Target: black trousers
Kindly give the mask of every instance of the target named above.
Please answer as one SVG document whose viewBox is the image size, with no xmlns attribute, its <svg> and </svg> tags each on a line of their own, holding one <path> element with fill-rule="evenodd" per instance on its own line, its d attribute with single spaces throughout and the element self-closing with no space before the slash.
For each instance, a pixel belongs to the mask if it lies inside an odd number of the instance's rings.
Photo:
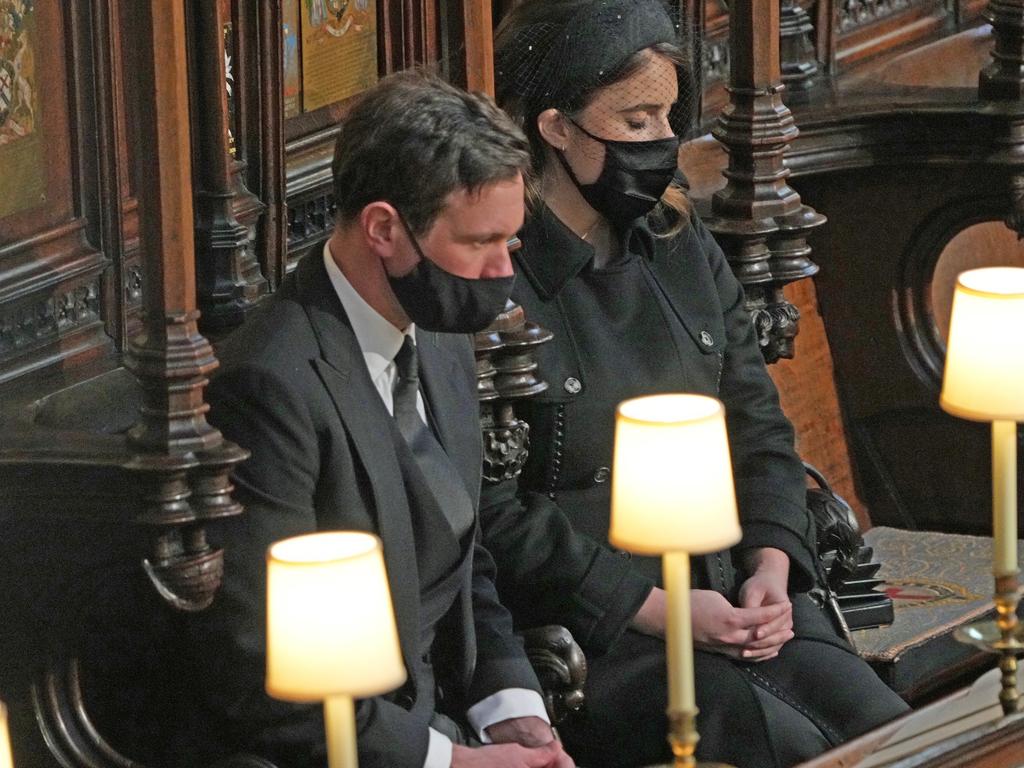
<svg viewBox="0 0 1024 768">
<path fill-rule="evenodd" d="M 812 629 L 830 633 L 826 618 L 815 610 L 795 610 L 798 636 L 785 645 L 776 659 L 756 664 L 735 661 L 718 654 L 695 651 L 695 677 L 700 739 L 697 750 L 698 760 L 725 762 L 737 768 L 788 768 L 894 718 L 907 710 L 907 705 L 877 677 L 864 661 L 840 645 L 800 636 L 797 613 L 815 622 L 815 613 L 824 623 Z M 569 753 L 586 768 L 627 768 L 669 761 L 671 756 L 666 738 L 667 673 L 664 641 L 629 631 L 606 654 L 588 659 L 585 710 L 558 727 Z"/>
</svg>

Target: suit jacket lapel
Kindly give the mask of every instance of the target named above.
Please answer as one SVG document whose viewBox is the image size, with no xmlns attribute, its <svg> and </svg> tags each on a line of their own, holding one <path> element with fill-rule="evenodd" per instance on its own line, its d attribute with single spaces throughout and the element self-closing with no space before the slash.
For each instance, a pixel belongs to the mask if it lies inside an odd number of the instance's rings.
<svg viewBox="0 0 1024 768">
<path fill-rule="evenodd" d="M 419 627 L 419 586 L 409 508 L 401 472 L 388 424 L 391 419 L 367 372 L 358 344 L 317 251 L 300 261 L 296 272 L 297 292 L 319 342 L 322 358 L 313 362 L 347 429 L 347 433 L 367 474 L 374 503 L 371 513 L 377 524 L 377 532 L 384 543 L 384 553 L 403 653 L 408 671 L 414 669 L 413 661 L 418 657 Z"/>
<path fill-rule="evenodd" d="M 424 395 L 427 399 L 441 443 L 465 485 L 475 508 L 478 503 L 482 462 L 482 448 L 478 401 L 476 391 L 463 366 L 472 364 L 468 361 L 460 362 L 457 356 L 458 345 L 463 343 L 463 337 L 417 330 L 417 344 Z"/>
</svg>

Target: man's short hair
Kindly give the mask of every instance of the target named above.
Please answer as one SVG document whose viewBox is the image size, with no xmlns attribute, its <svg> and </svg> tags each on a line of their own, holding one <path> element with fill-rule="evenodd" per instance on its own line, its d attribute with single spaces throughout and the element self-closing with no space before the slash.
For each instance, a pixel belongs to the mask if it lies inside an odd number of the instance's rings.
<svg viewBox="0 0 1024 768">
<path fill-rule="evenodd" d="M 351 222 L 370 202 L 387 201 L 399 210 L 415 234 L 426 233 L 442 210 L 450 193 L 460 190 L 474 191 L 487 184 L 510 179 L 530 168 L 529 142 L 512 120 L 485 95 L 466 93 L 429 74 L 405 72 L 390 76 L 365 93 L 342 124 L 336 144 L 332 171 L 338 221 Z"/>
</svg>

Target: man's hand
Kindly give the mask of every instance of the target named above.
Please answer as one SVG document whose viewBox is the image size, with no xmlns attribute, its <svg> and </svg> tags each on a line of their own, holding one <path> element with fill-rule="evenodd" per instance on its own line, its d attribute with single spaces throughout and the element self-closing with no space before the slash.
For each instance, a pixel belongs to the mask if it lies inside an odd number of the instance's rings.
<svg viewBox="0 0 1024 768">
<path fill-rule="evenodd" d="M 470 768 L 476 766 L 503 768 L 576 768 L 573 760 L 565 753 L 552 728 L 547 722 L 535 715 L 508 719 L 490 725 L 485 730 L 493 744 L 477 748 L 453 747 L 452 768 Z"/>
<path fill-rule="evenodd" d="M 527 716 L 507 719 L 493 724 L 485 728 L 487 735 L 494 744 L 509 743 L 518 744 L 527 747 L 535 747 L 544 746 L 555 740 L 555 735 L 550 725 L 538 716 Z"/>
<path fill-rule="evenodd" d="M 560 742 L 552 740 L 549 744 L 537 747 L 525 747 L 518 744 L 495 744 L 472 748 L 459 745 L 453 745 L 451 768 L 575 768 L 575 763 L 563 750 Z"/>
</svg>

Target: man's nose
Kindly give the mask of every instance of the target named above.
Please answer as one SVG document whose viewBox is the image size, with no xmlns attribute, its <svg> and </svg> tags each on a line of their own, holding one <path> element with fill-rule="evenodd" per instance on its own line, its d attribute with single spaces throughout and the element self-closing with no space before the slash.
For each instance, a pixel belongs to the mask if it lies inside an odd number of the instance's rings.
<svg viewBox="0 0 1024 768">
<path fill-rule="evenodd" d="M 510 253 L 521 248 L 521 243 L 517 237 L 513 237 L 498 243 L 493 255 L 489 255 L 488 259 L 481 277 L 493 278 L 510 276 L 514 273 Z"/>
</svg>

